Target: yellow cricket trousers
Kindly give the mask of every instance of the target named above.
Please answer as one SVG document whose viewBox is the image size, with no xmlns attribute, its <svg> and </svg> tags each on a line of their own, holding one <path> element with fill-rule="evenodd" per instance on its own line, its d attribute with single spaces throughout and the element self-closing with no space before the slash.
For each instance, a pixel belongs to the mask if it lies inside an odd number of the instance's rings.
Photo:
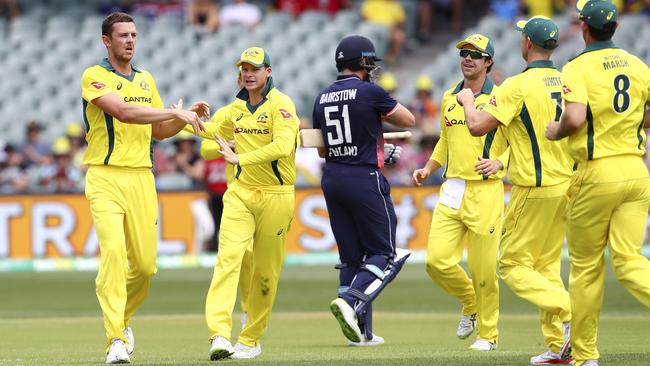
<svg viewBox="0 0 650 366">
<path fill-rule="evenodd" d="M 478 322 L 478 337 L 496 343 L 498 339 L 497 325 L 499 314 L 499 289 L 497 273 L 497 255 L 503 217 L 504 201 L 504 188 L 501 180 L 486 180 L 484 181 L 467 181 L 462 203 L 459 209 L 454 209 L 438 203 L 435 210 L 429 234 L 426 264 L 426 269 L 431 279 L 451 295 L 457 298 L 463 306 L 463 315 L 477 314 Z M 467 233 L 468 239 L 468 267 L 471 280 L 460 265 L 463 252 L 463 239 Z M 441 192 L 445 189 L 444 183 Z"/>
<path fill-rule="evenodd" d="M 564 214 L 567 203 L 566 193 L 569 186 L 569 180 L 558 185 L 541 187 L 528 187 L 512 186 L 510 201 L 507 208 L 500 248 L 500 273 L 502 278 L 515 294 L 539 307 L 541 327 L 546 346 L 553 352 L 559 352 L 564 342 L 562 323 L 571 319 L 571 308 L 569 297 L 560 275 L 561 267 L 561 253 L 566 226 Z"/>
<path fill-rule="evenodd" d="M 103 313 L 108 347 L 112 339 L 119 338 L 126 342 L 122 332 L 129 324 L 130 320 L 144 300 L 149 290 L 150 279 L 156 272 L 157 232 L 158 208 L 154 177 L 150 168 L 132 168 L 109 166 L 91 166 L 86 175 L 85 193 L 88 200 L 93 218 L 100 247 L 100 263 L 96 281 L 96 293 Z"/>
<path fill-rule="evenodd" d="M 254 267 L 253 262 L 253 255 L 252 244 L 245 252 L 242 262 L 239 279 L 239 285 L 240 305 L 242 313 L 248 313 L 248 302 L 251 290 L 252 279 Z"/>
<path fill-rule="evenodd" d="M 230 339 L 232 327 L 232 314 L 236 300 L 237 290 L 242 262 L 246 249 L 252 245 L 253 255 L 253 269 L 250 281 L 250 292 L 246 303 L 248 314 L 248 322 L 240 334 L 238 341 L 249 346 L 257 345 L 267 327 L 277 288 L 280 273 L 283 262 L 287 234 L 294 214 L 295 196 L 294 186 L 276 186 L 254 187 L 247 186 L 238 181 L 230 186 L 224 197 L 224 210 L 222 218 L 217 261 L 206 302 L 206 319 L 211 337 L 220 336 Z"/>
<path fill-rule="evenodd" d="M 598 159 L 580 164 L 571 182 L 567 212 L 567 236 L 571 260 L 570 284 L 569 288 L 573 317 L 571 321 L 571 340 L 574 357 L 579 365 L 587 359 L 599 359 L 599 354 L 596 346 L 599 315 L 602 307 L 605 276 L 605 264 L 604 253 L 607 245 L 616 276 L 623 286 L 644 305 L 650 307 L 650 262 L 641 254 L 650 200 L 650 182 L 647 169 L 642 159 L 638 156 L 625 155 Z"/>
</svg>

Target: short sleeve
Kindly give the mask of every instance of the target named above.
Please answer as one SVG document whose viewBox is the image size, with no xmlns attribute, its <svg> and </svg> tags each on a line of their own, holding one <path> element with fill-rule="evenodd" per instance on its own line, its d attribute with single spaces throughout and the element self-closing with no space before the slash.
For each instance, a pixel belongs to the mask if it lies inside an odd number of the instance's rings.
<svg viewBox="0 0 650 366">
<path fill-rule="evenodd" d="M 499 121 L 502 125 L 507 126 L 518 114 L 521 108 L 523 96 L 519 87 L 519 83 L 514 79 L 508 79 L 498 88 L 494 89 L 489 101 L 486 105 L 483 110 Z"/>
<path fill-rule="evenodd" d="M 320 111 L 319 104 L 320 94 L 316 100 L 315 99 L 312 115 L 312 125 L 314 129 L 320 129 L 322 124 L 319 111 Z"/>
<path fill-rule="evenodd" d="M 297 115 L 295 105 L 291 99 L 287 97 L 283 97 L 285 98 L 281 98 L 272 112 L 273 122 L 274 124 L 278 122 L 282 123 L 285 122 L 296 123 L 297 125 L 301 124 Z"/>
<path fill-rule="evenodd" d="M 369 84 L 369 101 L 370 105 L 382 114 L 382 115 L 389 116 L 397 110 L 399 103 L 388 94 L 384 89 L 379 86 L 375 84 Z"/>
<path fill-rule="evenodd" d="M 577 63 L 569 63 L 562 69 L 562 81 L 563 83 L 562 90 L 563 99 L 567 102 L 571 102 L 580 103 L 586 105 L 588 104 L 588 97 L 586 83 L 584 77 L 577 67 Z"/>
<path fill-rule="evenodd" d="M 86 69 L 82 76 L 81 82 L 82 94 L 82 98 L 87 101 L 90 102 L 102 96 L 112 93 L 117 92 L 110 86 L 108 81 L 103 79 L 103 76 L 100 71 L 90 68 Z"/>
</svg>

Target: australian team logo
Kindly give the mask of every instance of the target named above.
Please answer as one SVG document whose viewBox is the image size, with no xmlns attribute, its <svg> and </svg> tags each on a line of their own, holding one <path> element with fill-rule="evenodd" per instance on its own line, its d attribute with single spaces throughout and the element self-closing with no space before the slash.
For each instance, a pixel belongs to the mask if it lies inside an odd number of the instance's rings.
<svg viewBox="0 0 650 366">
<path fill-rule="evenodd" d="M 485 107 L 485 103 L 481 103 L 477 105 L 476 108 L 478 111 L 482 111 L 484 108 Z"/>
<path fill-rule="evenodd" d="M 145 91 L 150 91 L 150 87 L 148 83 L 144 80 L 143 79 L 140 83 L 140 88 Z"/>
<path fill-rule="evenodd" d="M 268 118 L 268 116 L 266 112 L 264 112 L 258 116 L 257 119 L 257 123 L 263 124 L 267 122 Z"/>
<path fill-rule="evenodd" d="M 91 85 L 97 89 L 100 90 L 104 89 L 106 86 L 106 85 L 102 83 L 97 81 L 93 81 L 92 83 L 91 81 Z"/>
</svg>

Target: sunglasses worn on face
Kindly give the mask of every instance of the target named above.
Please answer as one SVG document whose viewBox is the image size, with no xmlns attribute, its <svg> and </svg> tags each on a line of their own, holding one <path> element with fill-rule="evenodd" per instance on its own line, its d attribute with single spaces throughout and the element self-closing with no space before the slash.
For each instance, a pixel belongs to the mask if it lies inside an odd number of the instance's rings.
<svg viewBox="0 0 650 366">
<path fill-rule="evenodd" d="M 468 56 L 473 59 L 481 59 L 481 58 L 489 56 L 489 55 L 483 52 L 473 50 L 465 49 L 461 49 L 460 52 L 460 57 L 465 58 Z"/>
</svg>

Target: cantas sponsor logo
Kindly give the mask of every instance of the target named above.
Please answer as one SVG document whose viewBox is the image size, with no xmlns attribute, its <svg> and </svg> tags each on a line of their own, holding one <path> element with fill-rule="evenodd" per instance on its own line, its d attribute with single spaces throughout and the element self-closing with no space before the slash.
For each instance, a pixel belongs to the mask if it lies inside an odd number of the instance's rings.
<svg viewBox="0 0 650 366">
<path fill-rule="evenodd" d="M 279 109 L 279 111 L 283 117 L 284 119 L 288 119 L 292 118 L 292 116 L 289 112 L 284 109 Z"/>
<path fill-rule="evenodd" d="M 106 85 L 102 83 L 97 81 L 93 81 L 92 83 L 91 81 L 91 85 L 97 89 L 100 90 L 106 87 Z"/>
<path fill-rule="evenodd" d="M 247 128 L 237 127 L 234 129 L 234 133 L 251 134 L 258 135 L 262 135 L 269 134 L 270 130 L 266 128 L 265 129 L 253 128 Z"/>
<path fill-rule="evenodd" d="M 141 96 L 132 96 L 130 97 L 124 97 L 124 102 L 129 103 L 150 103 L 152 102 L 152 98 L 151 97 Z"/>
<path fill-rule="evenodd" d="M 489 102 L 489 104 L 495 107 L 497 106 L 497 102 L 495 96 L 492 96 Z"/>
<path fill-rule="evenodd" d="M 449 120 L 446 116 L 445 119 L 445 124 L 447 127 L 451 127 L 457 125 L 465 125 L 465 121 L 461 119 L 453 119 Z"/>
<path fill-rule="evenodd" d="M 568 86 L 564 85 L 563 84 L 562 89 L 564 94 L 567 94 L 571 92 L 571 90 Z"/>
</svg>

